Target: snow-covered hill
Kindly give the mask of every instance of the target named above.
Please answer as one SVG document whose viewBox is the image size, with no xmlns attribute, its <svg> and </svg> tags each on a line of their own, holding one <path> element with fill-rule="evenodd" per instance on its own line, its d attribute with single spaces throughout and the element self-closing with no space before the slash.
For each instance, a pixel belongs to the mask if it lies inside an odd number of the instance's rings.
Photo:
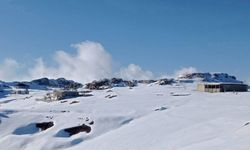
<svg viewBox="0 0 250 150">
<path fill-rule="evenodd" d="M 90 93 L 94 96 L 69 99 L 47 103 L 39 100 L 50 91 L 38 89 L 31 90 L 29 95 L 14 95 L 4 92 L 0 92 L 0 150 L 48 150 L 61 149 L 80 150 L 84 149 L 89 150 L 174 150 L 209 150 L 213 149 L 224 150 L 249 150 L 250 132 L 250 93 L 216 93 L 214 94 L 195 91 L 196 83 L 174 83 L 171 85 L 159 85 L 158 82 L 148 82 L 148 84 L 138 83 L 134 86 L 114 86 L 104 90 L 94 90 Z M 91 128 L 90 133 L 82 132 L 71 136 L 63 130 L 83 125 L 83 124 Z M 36 128 L 36 123 L 42 123 L 45 122 L 53 122 L 53 126 L 43 131 Z"/>
</svg>

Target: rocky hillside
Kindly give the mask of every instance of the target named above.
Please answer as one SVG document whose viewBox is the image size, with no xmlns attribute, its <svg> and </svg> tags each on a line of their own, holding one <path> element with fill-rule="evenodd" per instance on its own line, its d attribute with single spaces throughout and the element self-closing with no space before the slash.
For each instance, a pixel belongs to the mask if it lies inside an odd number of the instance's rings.
<svg viewBox="0 0 250 150">
<path fill-rule="evenodd" d="M 242 81 L 236 80 L 238 79 L 234 76 L 230 75 L 226 73 L 190 73 L 192 74 L 187 74 L 179 78 L 180 79 L 197 80 L 197 79 L 202 81 L 205 82 L 222 82 L 239 83 L 243 83 Z"/>
<path fill-rule="evenodd" d="M 88 83 L 86 84 L 85 88 L 92 90 L 101 90 L 114 87 L 132 87 L 137 86 L 137 81 L 133 80 L 135 81 L 129 81 L 118 78 L 114 78 L 110 79 L 105 79 L 97 81 L 92 81 L 94 82 Z"/>
<path fill-rule="evenodd" d="M 135 80 L 127 81 L 129 80 L 124 80 L 120 78 L 104 79 L 85 84 L 85 88 L 87 89 L 94 90 L 101 90 L 116 87 L 134 87 L 138 85 L 139 84 L 154 84 L 165 85 L 169 85 L 180 82 L 188 82 L 192 83 L 197 81 L 208 82 L 219 82 L 238 83 L 242 83 L 244 82 L 238 80 L 235 76 L 230 75 L 226 73 L 193 73 L 189 74 L 186 74 L 181 77 L 177 79 L 166 78 L 162 79 L 154 80 Z M 31 89 L 43 89 L 54 88 L 73 89 L 77 89 L 83 87 L 83 84 L 70 80 L 69 80 L 62 78 L 55 79 L 41 78 L 42 79 L 38 79 L 28 82 L 8 82 L 0 81 L 0 89 L 7 88 L 8 88 L 19 85 L 20 84 L 26 84 Z"/>
<path fill-rule="evenodd" d="M 51 79 L 46 78 L 42 78 L 40 79 L 34 80 L 29 83 L 34 84 L 36 84 L 42 86 L 50 87 L 55 88 L 70 88 L 77 89 L 82 87 L 83 85 L 80 83 L 78 83 L 72 80 L 66 80 L 65 78 Z"/>
<path fill-rule="evenodd" d="M 21 82 L 17 81 L 13 82 L 7 82 L 1 81 L 0 83 L 0 87 L 5 88 L 9 88 L 17 86 L 21 85 L 19 84 L 25 85 L 30 89 L 41 89 L 56 88 L 73 89 L 77 89 L 82 87 L 83 85 L 80 83 L 73 81 L 74 80 L 69 80 L 62 78 L 55 79 L 41 78 L 42 79 L 38 79 L 31 81 L 27 81 Z"/>
</svg>

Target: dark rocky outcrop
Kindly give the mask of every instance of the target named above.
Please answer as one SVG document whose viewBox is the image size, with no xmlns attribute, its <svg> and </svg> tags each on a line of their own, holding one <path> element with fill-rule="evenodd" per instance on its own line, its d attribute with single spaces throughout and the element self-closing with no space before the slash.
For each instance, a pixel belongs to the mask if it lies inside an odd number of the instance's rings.
<svg viewBox="0 0 250 150">
<path fill-rule="evenodd" d="M 90 124 L 88 125 L 94 125 L 94 121 L 92 121 L 88 123 Z"/>
<path fill-rule="evenodd" d="M 93 92 L 89 90 L 84 90 L 86 91 L 80 91 L 80 93 L 84 94 L 88 94 Z"/>
<path fill-rule="evenodd" d="M 162 111 L 167 110 L 167 107 L 162 107 L 155 109 L 155 111 Z"/>
<path fill-rule="evenodd" d="M 81 102 L 78 101 L 74 101 L 70 102 L 70 104 L 76 104 Z"/>
<path fill-rule="evenodd" d="M 157 82 L 157 80 L 138 80 L 138 83 L 145 84 L 149 84 Z"/>
<path fill-rule="evenodd" d="M 83 132 L 90 133 L 91 131 L 91 127 L 87 125 L 83 124 L 80 126 L 78 126 L 64 129 L 64 131 L 68 133 L 70 137 L 71 136 L 77 134 L 81 132 Z"/>
<path fill-rule="evenodd" d="M 80 96 L 85 97 L 90 97 L 95 95 L 92 94 L 83 94 Z"/>
<path fill-rule="evenodd" d="M 110 79 L 105 79 L 97 81 L 94 81 L 90 83 L 87 83 L 85 87 L 86 89 L 95 90 L 103 90 L 108 89 L 114 87 L 133 87 L 137 85 L 137 82 L 135 81 L 129 81 L 118 78 L 114 78 Z"/>
<path fill-rule="evenodd" d="M 133 87 L 137 86 L 137 81 L 124 81 L 125 86 L 132 87 Z"/>
<path fill-rule="evenodd" d="M 243 125 L 246 126 L 250 125 L 250 122 L 248 122 Z"/>
<path fill-rule="evenodd" d="M 102 79 L 104 80 L 94 81 L 90 83 L 87 83 L 85 88 L 92 90 L 103 90 L 109 88 L 111 88 L 110 84 L 110 80 L 106 79 Z"/>
<path fill-rule="evenodd" d="M 179 78 L 188 79 L 201 78 L 211 78 L 212 75 L 209 73 L 189 73 L 191 74 L 186 74 Z"/>
<path fill-rule="evenodd" d="M 187 74 L 179 78 L 182 79 L 200 79 L 205 82 L 223 82 L 238 83 L 242 83 L 242 81 L 236 80 L 238 79 L 234 76 L 230 75 L 226 73 L 212 73 L 214 74 L 208 73 L 189 73 L 191 74 Z"/>
<path fill-rule="evenodd" d="M 88 97 L 95 96 L 91 93 L 93 92 L 89 90 L 85 90 L 83 91 L 79 91 L 79 95 L 83 97 Z"/>
<path fill-rule="evenodd" d="M 15 87 L 19 89 L 41 89 L 46 90 L 49 88 L 60 88 L 68 90 L 71 89 L 77 89 L 83 87 L 83 85 L 82 84 L 71 80 L 67 80 L 63 78 L 54 79 L 42 78 L 41 79 L 37 79 L 32 81 L 28 81 L 20 82 L 19 81 L 9 82 L 0 81 L 0 87 L 6 89 L 10 89 L 13 87 Z"/>
<path fill-rule="evenodd" d="M 175 81 L 174 79 L 161 79 L 157 82 L 159 82 L 159 85 L 170 85 L 176 82 Z"/>
<path fill-rule="evenodd" d="M 65 78 L 51 79 L 46 78 L 42 78 L 40 79 L 34 80 L 29 83 L 34 84 L 36 84 L 42 86 L 50 87 L 55 88 L 73 89 L 77 89 L 82 87 L 83 85 L 80 83 L 70 80 L 66 80 Z"/>
<path fill-rule="evenodd" d="M 42 130 L 43 131 L 48 129 L 54 126 L 54 123 L 52 122 L 43 122 L 41 123 L 36 123 L 36 127 Z"/>
<path fill-rule="evenodd" d="M 117 95 L 108 95 L 104 97 L 107 98 L 111 99 L 117 97 Z"/>
</svg>

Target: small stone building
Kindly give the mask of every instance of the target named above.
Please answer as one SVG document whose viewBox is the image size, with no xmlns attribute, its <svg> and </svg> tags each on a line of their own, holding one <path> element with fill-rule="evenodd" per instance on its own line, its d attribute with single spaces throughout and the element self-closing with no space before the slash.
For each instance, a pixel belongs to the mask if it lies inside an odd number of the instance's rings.
<svg viewBox="0 0 250 150">
<path fill-rule="evenodd" d="M 221 92 L 247 92 L 248 90 L 248 85 L 240 83 L 202 83 L 197 85 L 197 90 L 203 92 L 208 92 L 212 93 Z"/>
</svg>

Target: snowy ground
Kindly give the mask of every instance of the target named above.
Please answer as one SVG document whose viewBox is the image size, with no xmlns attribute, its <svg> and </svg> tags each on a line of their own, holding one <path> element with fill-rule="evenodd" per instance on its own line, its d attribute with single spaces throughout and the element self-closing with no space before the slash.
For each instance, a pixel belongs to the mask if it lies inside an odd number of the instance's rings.
<svg viewBox="0 0 250 150">
<path fill-rule="evenodd" d="M 250 150 L 250 93 L 220 93 L 214 94 L 197 92 L 192 84 L 188 86 L 182 87 L 175 86 L 141 85 L 132 89 L 126 88 L 112 88 L 113 92 L 101 91 L 93 91 L 93 97 L 84 97 L 72 99 L 68 99 L 66 103 L 56 102 L 48 103 L 35 100 L 44 96 L 47 91 L 33 91 L 28 95 L 11 95 L 3 96 L 0 100 L 0 149 L 3 150 L 50 150 L 54 149 L 87 150 Z M 83 132 L 70 137 L 65 136 L 62 131 L 66 128 L 88 123 L 89 121 L 93 121 L 92 130 L 89 134 Z M 55 125 L 51 128 L 41 132 L 34 127 L 34 123 L 45 121 L 54 121 Z M 111 99 L 104 97 L 108 95 L 118 95 Z M 79 103 L 69 104 L 73 101 L 79 101 Z"/>
</svg>

